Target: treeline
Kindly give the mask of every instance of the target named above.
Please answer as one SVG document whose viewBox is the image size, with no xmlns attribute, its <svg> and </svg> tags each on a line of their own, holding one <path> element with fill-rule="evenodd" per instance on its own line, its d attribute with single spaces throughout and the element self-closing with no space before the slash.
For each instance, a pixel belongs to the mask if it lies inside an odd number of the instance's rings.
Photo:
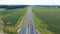
<svg viewBox="0 0 60 34">
<path fill-rule="evenodd" d="M 26 5 L 0 5 L 0 8 L 11 9 L 22 8 L 24 8 L 28 6 Z"/>
<path fill-rule="evenodd" d="M 53 8 L 60 8 L 60 5 L 36 5 L 34 6 L 42 7 Z"/>
</svg>

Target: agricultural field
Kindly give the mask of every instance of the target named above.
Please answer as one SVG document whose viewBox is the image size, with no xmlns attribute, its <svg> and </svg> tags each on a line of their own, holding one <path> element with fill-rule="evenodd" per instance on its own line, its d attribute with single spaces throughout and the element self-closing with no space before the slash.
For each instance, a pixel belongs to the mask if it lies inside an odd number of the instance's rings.
<svg viewBox="0 0 60 34">
<path fill-rule="evenodd" d="M 32 13 L 34 21 L 35 28 L 39 31 L 40 31 L 41 34 L 60 34 L 60 8 L 48 8 L 44 7 L 46 8 L 41 8 L 37 6 L 36 7 L 32 7 L 32 12 L 34 13 Z"/>
<path fill-rule="evenodd" d="M 19 9 L 15 9 L 5 10 L 1 10 L 0 13 L 0 22 L 3 21 L 3 25 L 2 23 L 3 28 L 4 29 L 2 29 L 4 33 L 9 34 L 17 34 L 17 29 L 20 27 L 17 27 L 20 22 L 19 23 L 17 22 L 22 20 L 22 18 L 26 12 L 26 8 L 17 8 Z"/>
</svg>

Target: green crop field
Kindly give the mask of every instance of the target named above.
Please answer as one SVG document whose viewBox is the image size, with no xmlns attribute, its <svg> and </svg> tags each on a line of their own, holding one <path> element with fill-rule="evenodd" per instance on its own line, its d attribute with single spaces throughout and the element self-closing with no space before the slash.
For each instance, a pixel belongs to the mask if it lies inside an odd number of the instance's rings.
<svg viewBox="0 0 60 34">
<path fill-rule="evenodd" d="M 16 26 L 20 23 L 17 23 L 19 19 L 21 22 L 22 18 L 26 12 L 26 8 L 20 8 L 18 9 L 14 9 L 8 10 L 0 11 L 0 17 L 3 22 L 3 27 L 4 25 L 3 30 L 4 32 L 10 34 L 17 34 L 17 29 L 15 28 L 19 28 Z"/>
<path fill-rule="evenodd" d="M 41 34 L 60 34 L 60 8 L 41 8 L 37 6 L 32 8 L 33 13 L 31 14 L 33 14 L 33 18 L 35 23 L 34 22 L 35 28 L 39 31 L 40 31 Z"/>
</svg>

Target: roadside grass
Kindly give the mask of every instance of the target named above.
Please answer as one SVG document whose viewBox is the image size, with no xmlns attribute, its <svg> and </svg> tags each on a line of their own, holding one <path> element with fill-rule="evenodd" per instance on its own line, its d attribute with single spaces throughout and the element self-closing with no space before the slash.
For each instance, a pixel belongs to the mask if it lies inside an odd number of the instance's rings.
<svg viewBox="0 0 60 34">
<path fill-rule="evenodd" d="M 0 10 L 0 16 L 2 16 L 8 14 L 12 12 L 14 12 L 15 9 L 11 10 Z"/>
<path fill-rule="evenodd" d="M 1 20 L 2 19 L 4 23 L 3 25 L 4 25 L 3 31 L 8 34 L 17 34 L 18 24 L 20 24 L 20 22 L 22 19 L 22 18 L 26 12 L 26 8 L 21 8 L 19 9 L 15 9 L 3 11 L 1 12 L 2 14 L 0 16 L 2 16 Z M 18 23 L 18 21 L 19 21 L 19 22 Z"/>
<path fill-rule="evenodd" d="M 22 27 L 25 16 L 24 14 L 18 21 L 16 26 L 18 27 L 16 28 L 18 33 L 18 30 Z M 20 20 L 21 18 L 21 22 Z"/>
<path fill-rule="evenodd" d="M 21 17 L 25 14 L 26 10 L 24 9 L 15 9 L 17 10 L 12 10 L 14 11 L 10 13 L 3 16 L 2 20 L 6 23 L 5 24 L 4 26 L 8 26 L 6 25 L 12 26 L 16 24 L 16 23 L 19 19 Z"/>
<path fill-rule="evenodd" d="M 33 12 L 32 16 L 33 15 L 34 22 L 35 30 L 36 28 L 39 32 L 40 30 L 40 34 L 51 34 L 54 33 L 49 31 L 45 28 L 49 26 L 45 23 L 45 22 L 38 18 L 37 18 L 35 14 Z"/>
<path fill-rule="evenodd" d="M 2 32 L 3 26 L 3 21 L 1 20 L 2 16 L 1 17 L 1 12 L 5 11 L 5 9 L 1 9 L 0 7 L 0 32 Z"/>
<path fill-rule="evenodd" d="M 33 8 L 32 12 L 33 10 L 33 16 L 35 24 L 34 22 L 35 25 L 35 28 L 39 30 L 41 33 L 42 34 L 60 34 L 60 8 L 44 8 L 37 7 Z"/>
<path fill-rule="evenodd" d="M 3 21 L 1 20 L 1 16 L 0 19 L 0 32 L 2 32 L 3 26 Z"/>
</svg>

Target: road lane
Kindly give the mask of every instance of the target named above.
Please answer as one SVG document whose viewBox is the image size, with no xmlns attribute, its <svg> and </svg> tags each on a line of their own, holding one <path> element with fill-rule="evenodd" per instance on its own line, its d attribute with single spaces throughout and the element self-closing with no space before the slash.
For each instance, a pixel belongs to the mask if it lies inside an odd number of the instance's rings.
<svg viewBox="0 0 60 34">
<path fill-rule="evenodd" d="M 27 11 L 24 21 L 24 23 L 19 33 L 17 34 L 26 34 L 27 27 L 28 23 L 28 13 Z"/>
<path fill-rule="evenodd" d="M 32 16 L 32 11 L 31 7 L 29 7 L 29 11 L 30 21 L 30 28 L 29 26 L 30 30 L 30 34 L 36 34 L 34 26 L 34 22 Z"/>
<path fill-rule="evenodd" d="M 24 21 L 24 23 L 19 33 L 17 34 L 36 34 L 34 26 L 34 24 L 32 16 L 32 11 L 31 7 L 28 7 L 26 15 Z"/>
</svg>

